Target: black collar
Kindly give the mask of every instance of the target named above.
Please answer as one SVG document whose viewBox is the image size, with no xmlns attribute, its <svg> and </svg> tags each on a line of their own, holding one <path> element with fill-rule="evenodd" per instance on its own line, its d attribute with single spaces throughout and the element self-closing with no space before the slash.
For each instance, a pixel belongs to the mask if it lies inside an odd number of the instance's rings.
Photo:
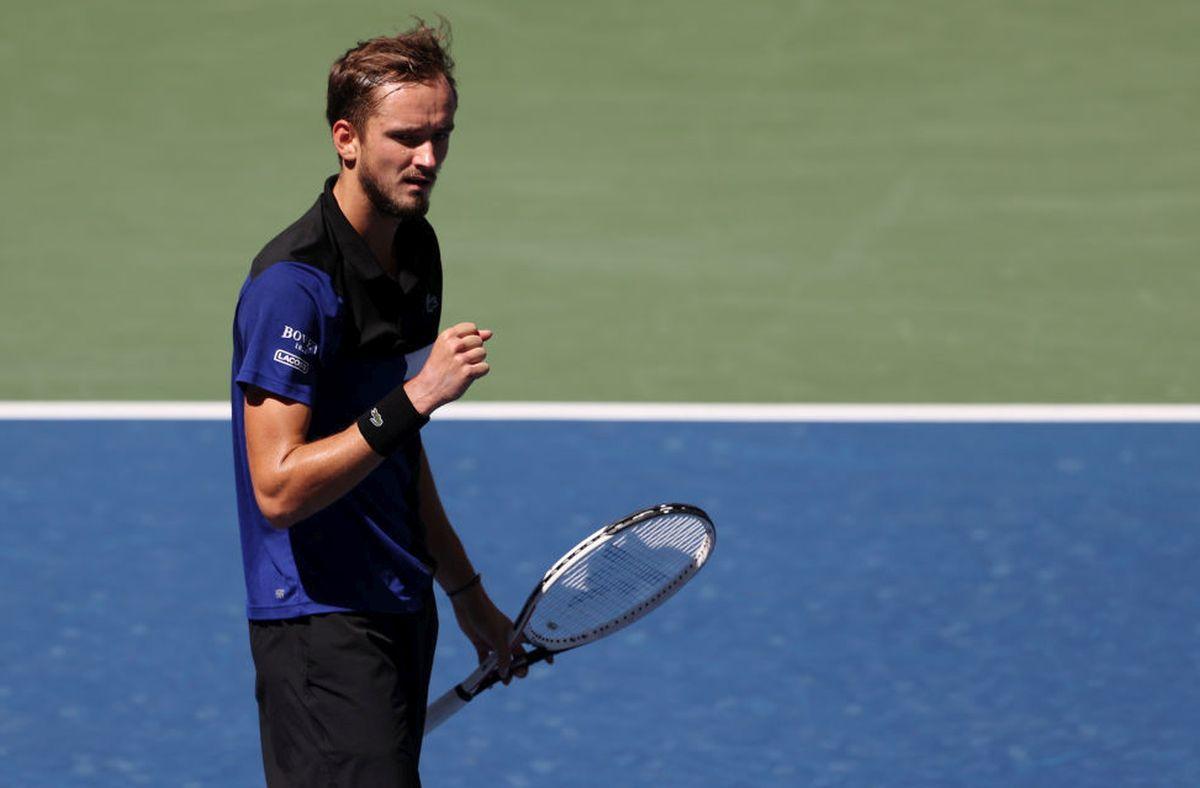
<svg viewBox="0 0 1200 788">
<path fill-rule="evenodd" d="M 325 272 L 346 308 L 346 349 L 358 354 L 372 356 L 411 352 L 432 342 L 437 333 L 440 316 L 442 281 L 440 254 L 435 233 L 424 217 L 401 222 L 392 244 L 399 274 L 390 277 L 342 212 L 332 191 L 337 175 L 326 180 L 324 190 L 312 207 L 299 219 L 268 243 L 254 260 L 250 277 L 255 277 L 274 263 L 288 261 L 310 265 Z"/>
<path fill-rule="evenodd" d="M 333 193 L 333 187 L 338 179 L 338 175 L 332 175 L 325 182 L 324 189 L 319 200 L 326 223 L 346 263 L 352 267 L 358 279 L 371 280 L 386 277 L 387 273 L 380 265 L 362 237 L 355 229 L 344 215 Z"/>
<path fill-rule="evenodd" d="M 401 222 L 393 238 L 393 254 L 398 266 L 397 275 L 393 278 L 383 269 L 363 238 L 344 215 L 333 193 L 333 188 L 339 176 L 334 175 L 327 178 L 319 202 L 329 228 L 346 262 L 352 267 L 357 278 L 365 282 L 385 278 L 392 279 L 398 283 L 404 293 L 410 292 L 421 280 L 424 260 L 408 261 L 410 265 L 400 265 L 405 257 L 402 241 L 408 236 L 406 224 Z"/>
</svg>

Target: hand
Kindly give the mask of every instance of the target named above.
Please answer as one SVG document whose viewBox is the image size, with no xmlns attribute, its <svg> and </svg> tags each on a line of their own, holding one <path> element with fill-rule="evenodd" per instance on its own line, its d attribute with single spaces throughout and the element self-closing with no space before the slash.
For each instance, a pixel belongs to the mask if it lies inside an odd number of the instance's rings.
<svg viewBox="0 0 1200 788">
<path fill-rule="evenodd" d="M 492 652 L 496 653 L 499 673 L 506 686 L 511 680 L 509 670 L 513 660 L 521 658 L 525 652 L 522 646 L 523 638 L 513 639 L 513 623 L 492 602 L 480 584 L 453 597 L 452 602 L 456 618 L 461 629 L 476 649 L 478 660 L 482 664 Z M 528 668 L 523 665 L 514 670 L 516 677 L 525 677 Z"/>
<path fill-rule="evenodd" d="M 405 390 L 417 411 L 426 416 L 439 407 L 460 398 L 475 380 L 489 373 L 490 367 L 486 362 L 487 352 L 483 344 L 493 336 L 493 332 L 486 329 L 478 329 L 474 323 L 460 323 L 442 332 L 434 342 L 429 356 L 420 372 L 405 384 Z"/>
</svg>

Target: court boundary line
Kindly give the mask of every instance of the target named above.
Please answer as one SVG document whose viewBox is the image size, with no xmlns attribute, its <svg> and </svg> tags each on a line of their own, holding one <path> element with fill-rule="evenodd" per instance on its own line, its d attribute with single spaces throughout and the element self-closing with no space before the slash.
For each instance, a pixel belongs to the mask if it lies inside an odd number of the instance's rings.
<svg viewBox="0 0 1200 788">
<path fill-rule="evenodd" d="M 903 404 L 889 403 L 867 404 L 837 403 L 790 404 L 756 403 L 669 403 L 513 402 L 459 402 L 448 405 L 433 414 L 436 421 L 529 421 L 827 423 L 1200 423 L 1200 404 Z M 229 421 L 230 405 L 222 401 L 0 401 L 0 421 Z"/>
</svg>

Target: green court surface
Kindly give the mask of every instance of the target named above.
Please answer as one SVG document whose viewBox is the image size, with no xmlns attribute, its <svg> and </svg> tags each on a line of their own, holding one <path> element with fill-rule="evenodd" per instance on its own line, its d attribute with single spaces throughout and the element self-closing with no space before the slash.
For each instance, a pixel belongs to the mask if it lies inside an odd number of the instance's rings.
<svg viewBox="0 0 1200 788">
<path fill-rule="evenodd" d="M 327 65 L 356 39 L 404 27 L 407 13 L 445 14 L 454 24 L 462 101 L 453 146 L 430 215 L 441 236 L 446 270 L 446 319 L 471 319 L 495 329 L 494 374 L 471 391 L 474 399 L 739 401 L 1195 402 L 1200 360 L 1194 302 L 1200 294 L 1200 47 L 1200 4 L 1187 0 L 1132 4 L 1116 0 L 845 2 L 490 3 L 478 0 L 409 7 L 390 2 L 163 2 L 5 4 L 0 12 L 0 74 L 6 154 L 0 161 L 0 399 L 217 399 L 226 396 L 231 308 L 250 259 L 263 242 L 308 207 L 334 162 L 322 116 Z"/>
</svg>

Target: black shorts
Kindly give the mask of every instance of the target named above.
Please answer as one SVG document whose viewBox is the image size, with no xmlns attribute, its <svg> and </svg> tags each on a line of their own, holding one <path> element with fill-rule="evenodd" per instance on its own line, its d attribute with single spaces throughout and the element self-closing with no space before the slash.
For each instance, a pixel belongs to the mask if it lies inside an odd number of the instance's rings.
<svg viewBox="0 0 1200 788">
<path fill-rule="evenodd" d="M 430 676 L 437 635 L 437 609 L 431 599 L 421 612 L 412 614 L 331 613 L 277 621 L 250 621 L 250 643 L 256 670 L 256 687 L 264 768 L 269 788 L 388 786 L 420 786 L 418 768 Z"/>
</svg>

